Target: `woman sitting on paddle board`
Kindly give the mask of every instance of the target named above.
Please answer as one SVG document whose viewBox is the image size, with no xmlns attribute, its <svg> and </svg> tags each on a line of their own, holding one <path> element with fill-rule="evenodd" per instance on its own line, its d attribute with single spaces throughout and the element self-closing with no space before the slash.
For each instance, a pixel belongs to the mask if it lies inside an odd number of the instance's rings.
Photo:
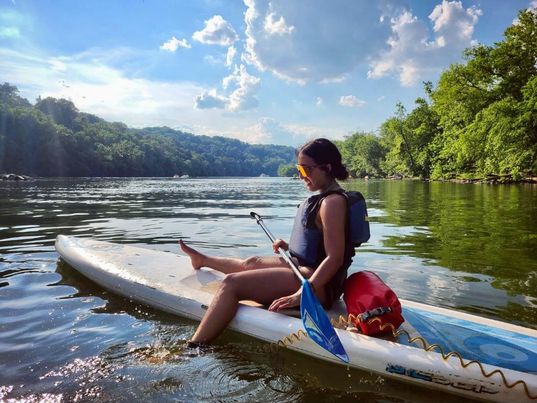
<svg viewBox="0 0 537 403">
<path fill-rule="evenodd" d="M 297 167 L 300 177 L 309 191 L 318 192 L 318 196 L 310 198 L 300 205 L 289 244 L 282 240 L 278 240 L 272 245 L 276 254 L 279 246 L 291 253 L 304 277 L 308 279 L 317 297 L 323 306 L 328 307 L 342 294 L 344 283 L 354 250 L 347 235 L 347 201 L 344 195 L 337 193 L 343 191 L 335 179 L 344 180 L 350 175 L 341 161 L 341 155 L 336 146 L 328 140 L 322 138 L 311 141 L 300 148 L 297 153 Z M 222 332 L 234 316 L 240 300 L 252 300 L 264 305 L 269 306 L 269 310 L 278 311 L 285 308 L 292 308 L 300 305 L 301 285 L 298 279 L 283 258 L 273 256 L 251 257 L 244 259 L 209 256 L 199 252 L 180 241 L 181 250 L 190 257 L 194 269 L 208 267 L 226 274 L 205 315 L 190 342 L 203 344 L 211 342 Z"/>
</svg>

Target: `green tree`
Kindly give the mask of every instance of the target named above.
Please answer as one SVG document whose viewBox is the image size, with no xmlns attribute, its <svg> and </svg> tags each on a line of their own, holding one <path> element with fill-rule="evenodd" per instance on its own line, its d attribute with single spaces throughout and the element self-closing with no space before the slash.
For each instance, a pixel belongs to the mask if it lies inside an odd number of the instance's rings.
<svg viewBox="0 0 537 403">
<path fill-rule="evenodd" d="M 44 99 L 39 99 L 35 106 L 36 108 L 52 118 L 55 123 L 71 128 L 75 119 L 79 114 L 78 110 L 72 102 L 64 99 L 57 99 L 48 97 Z"/>
<path fill-rule="evenodd" d="M 439 125 L 439 117 L 424 98 L 418 98 L 415 102 L 416 106 L 406 118 L 403 124 L 404 130 L 406 134 L 406 143 L 412 151 L 413 164 L 409 167 L 413 175 L 425 178 L 430 177 L 438 147 L 438 139 L 441 135 L 441 131 Z"/>
<path fill-rule="evenodd" d="M 29 107 L 32 105 L 25 99 L 19 96 L 19 92 L 16 86 L 13 86 L 6 82 L 0 86 L 0 105 L 14 107 Z"/>
<path fill-rule="evenodd" d="M 433 111 L 438 115 L 440 132 L 432 139 L 431 150 L 433 155 L 432 178 L 460 176 L 480 176 L 492 174 L 501 174 L 519 177 L 523 173 L 535 172 L 534 152 L 535 146 L 535 127 L 532 122 L 533 81 L 537 72 L 537 15 L 535 11 L 525 10 L 520 13 L 517 21 L 505 31 L 505 39 L 493 46 L 478 45 L 465 51 L 466 64 L 454 64 L 441 75 L 437 87 L 430 90 Z"/>
<path fill-rule="evenodd" d="M 296 177 L 298 176 L 297 171 L 295 164 L 280 164 L 277 171 L 278 176 L 283 177 Z"/>
<path fill-rule="evenodd" d="M 220 137 L 198 136 L 164 127 L 131 129 L 121 122 L 111 123 L 92 115 L 80 112 L 72 102 L 63 99 L 39 98 L 35 106 L 19 96 L 17 88 L 6 83 L 0 87 L 0 170 L 42 176 L 172 176 L 179 173 L 194 176 L 258 176 L 262 173 L 276 175 L 278 166 L 294 161 L 294 149 L 290 147 L 270 145 L 252 145 L 236 140 Z"/>
<path fill-rule="evenodd" d="M 381 163 L 385 156 L 386 150 L 382 145 L 379 138 L 373 134 L 358 132 L 348 137 L 344 141 L 338 142 L 338 146 L 342 154 L 343 161 L 352 176 L 357 177 L 363 177 L 368 176 L 379 177 L 385 175 L 381 167 Z"/>
<path fill-rule="evenodd" d="M 396 104 L 396 115 L 386 121 L 381 125 L 380 132 L 383 146 L 388 149 L 385 160 L 381 164 L 381 168 L 387 173 L 391 175 L 397 174 L 405 176 L 413 176 L 416 169 L 413 153 L 414 151 L 409 140 L 409 135 L 408 130 L 405 124 L 406 116 L 406 111 L 402 103 Z"/>
</svg>

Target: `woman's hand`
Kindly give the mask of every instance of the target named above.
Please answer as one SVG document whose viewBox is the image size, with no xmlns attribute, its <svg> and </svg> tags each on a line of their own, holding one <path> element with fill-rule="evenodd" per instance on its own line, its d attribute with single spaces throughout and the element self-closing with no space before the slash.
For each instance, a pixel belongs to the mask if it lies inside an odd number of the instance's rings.
<svg viewBox="0 0 537 403">
<path fill-rule="evenodd" d="M 274 241 L 273 245 L 273 249 L 274 253 L 278 253 L 278 248 L 280 248 L 280 246 L 283 250 L 287 251 L 289 247 L 288 243 L 281 239 L 278 239 Z"/>
<path fill-rule="evenodd" d="M 300 306 L 300 302 L 302 290 L 301 286 L 298 291 L 291 295 L 279 298 L 273 301 L 269 307 L 269 311 L 278 311 L 282 309 L 286 309 L 295 307 Z"/>
</svg>

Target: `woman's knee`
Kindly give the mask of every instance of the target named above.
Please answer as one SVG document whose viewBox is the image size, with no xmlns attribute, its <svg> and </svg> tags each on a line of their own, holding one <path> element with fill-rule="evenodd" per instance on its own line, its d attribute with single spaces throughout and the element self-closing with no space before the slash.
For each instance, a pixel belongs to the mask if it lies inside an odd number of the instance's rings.
<svg viewBox="0 0 537 403">
<path fill-rule="evenodd" d="M 220 289 L 220 293 L 228 295 L 232 295 L 238 299 L 247 299 L 251 298 L 251 292 L 253 291 L 249 280 L 243 276 L 241 276 L 241 271 L 240 272 L 227 274 L 222 281 Z"/>
<path fill-rule="evenodd" d="M 237 286 L 237 278 L 236 273 L 229 273 L 228 275 L 227 273 L 221 283 L 221 290 L 225 291 L 226 292 L 236 292 Z"/>
</svg>

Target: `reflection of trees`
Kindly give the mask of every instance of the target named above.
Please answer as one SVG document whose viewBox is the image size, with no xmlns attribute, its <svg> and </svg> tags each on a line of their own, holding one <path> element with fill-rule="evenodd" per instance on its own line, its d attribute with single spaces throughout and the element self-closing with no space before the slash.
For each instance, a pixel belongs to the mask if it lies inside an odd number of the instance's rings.
<svg viewBox="0 0 537 403">
<path fill-rule="evenodd" d="M 27 252 L 40 245 L 52 245 L 57 234 L 87 236 L 125 243 L 154 244 L 175 243 L 179 236 L 193 235 L 185 231 L 184 224 L 194 230 L 200 226 L 218 222 L 230 222 L 239 219 L 256 228 L 248 213 L 252 209 L 277 209 L 283 213 L 283 208 L 296 206 L 297 189 L 302 190 L 302 185 L 298 181 L 261 179 L 212 179 L 166 180 L 162 179 L 90 178 L 64 179 L 45 179 L 29 182 L 0 182 L 0 211 L 3 242 L 2 248 L 23 248 Z M 295 198 L 290 201 L 290 194 Z M 30 238 L 21 239 L 22 235 Z"/>
<path fill-rule="evenodd" d="M 484 274 L 494 278 L 493 286 L 515 293 L 537 297 L 537 233 L 537 218 L 535 203 L 537 199 L 537 185 L 515 185 L 503 186 L 447 183 L 425 183 L 418 181 L 387 181 L 369 183 L 367 190 L 368 195 L 378 201 L 369 204 L 384 211 L 384 216 L 374 217 L 374 221 L 406 228 L 401 234 L 387 236 L 381 240 L 382 246 L 433 262 L 451 270 Z"/>
</svg>

